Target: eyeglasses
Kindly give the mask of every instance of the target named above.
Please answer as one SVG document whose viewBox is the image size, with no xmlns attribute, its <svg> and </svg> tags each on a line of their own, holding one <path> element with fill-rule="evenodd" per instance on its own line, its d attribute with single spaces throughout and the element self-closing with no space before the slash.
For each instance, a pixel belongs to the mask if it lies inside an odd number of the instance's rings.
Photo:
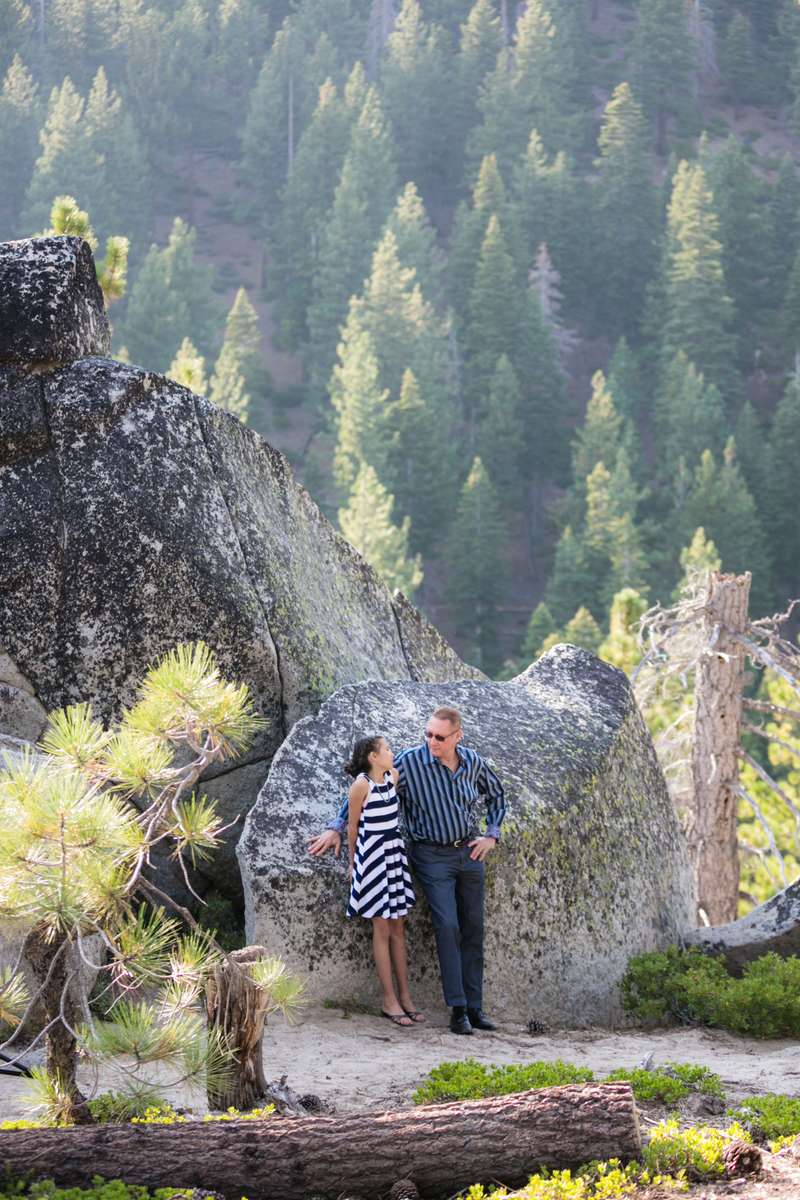
<svg viewBox="0 0 800 1200">
<path fill-rule="evenodd" d="M 434 733 L 426 729 L 424 733 L 425 738 L 429 740 L 434 740 L 441 743 L 447 740 L 448 738 L 453 736 L 459 730 L 454 730 L 450 733 L 446 735 L 442 735 Z"/>
</svg>

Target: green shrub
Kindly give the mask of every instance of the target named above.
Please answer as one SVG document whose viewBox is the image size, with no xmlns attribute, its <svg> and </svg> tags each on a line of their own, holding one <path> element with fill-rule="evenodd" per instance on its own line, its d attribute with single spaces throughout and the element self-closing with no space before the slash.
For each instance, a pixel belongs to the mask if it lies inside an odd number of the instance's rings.
<svg viewBox="0 0 800 1200">
<path fill-rule="evenodd" d="M 140 1093 L 132 1094 L 105 1092 L 88 1101 L 88 1107 L 94 1121 L 101 1123 L 122 1123 L 143 1117 L 147 1111 L 165 1109 L 169 1107 L 164 1099 L 153 1093 Z"/>
<path fill-rule="evenodd" d="M 705 1067 L 692 1064 L 671 1063 L 662 1068 L 654 1070 L 620 1068 L 607 1076 L 607 1080 L 630 1080 L 636 1100 L 642 1101 L 656 1101 L 671 1106 L 694 1092 L 698 1092 L 724 1099 L 724 1092 L 720 1078 Z"/>
<path fill-rule="evenodd" d="M 709 1180 L 722 1177 L 725 1172 L 723 1153 L 726 1144 L 732 1140 L 752 1141 L 751 1134 L 737 1123 L 733 1123 L 726 1131 L 709 1126 L 680 1130 L 677 1120 L 665 1120 L 654 1127 L 644 1153 L 644 1165 L 653 1173 L 687 1178 L 693 1180 Z"/>
<path fill-rule="evenodd" d="M 732 1115 L 749 1129 L 757 1131 L 768 1139 L 792 1138 L 800 1132 L 800 1099 L 780 1094 L 768 1094 L 763 1096 L 748 1097 L 737 1106 L 728 1110 L 728 1115 Z"/>
<path fill-rule="evenodd" d="M 543 1170 L 531 1176 L 527 1184 L 513 1193 L 515 1200 L 622 1200 L 643 1188 L 657 1187 L 669 1191 L 682 1192 L 687 1190 L 686 1179 L 681 1176 L 667 1176 L 653 1172 L 636 1161 L 623 1166 L 618 1158 L 603 1162 L 593 1162 L 574 1172 L 567 1170 Z M 474 1185 L 462 1195 L 462 1200 L 505 1200 L 509 1193 L 503 1188 L 489 1190 L 480 1185 Z"/>
<path fill-rule="evenodd" d="M 663 1021 L 674 1019 L 723 1028 L 757 1037 L 797 1036 L 800 1032 L 800 960 L 796 957 L 783 958 L 773 953 L 765 955 L 746 966 L 740 979 L 729 974 L 722 961 L 705 955 L 695 948 L 682 951 L 671 946 L 667 951 L 644 954 L 631 959 L 621 985 L 623 1004 L 627 1012 L 643 1021 Z"/>
<path fill-rule="evenodd" d="M 577 1067 L 559 1060 L 551 1062 L 539 1061 L 527 1064 L 512 1064 L 501 1066 L 488 1066 L 473 1059 L 467 1059 L 461 1062 L 444 1062 L 433 1068 L 428 1078 L 412 1097 L 414 1104 L 424 1104 L 465 1099 L 476 1099 L 545 1087 L 593 1081 L 592 1070 Z"/>
<path fill-rule="evenodd" d="M 34 1182 L 16 1181 L 5 1179 L 0 1180 L 0 1185 L 4 1190 L 0 1191 L 0 1200 L 17 1200 L 21 1197 L 29 1197 L 35 1200 L 169 1200 L 177 1194 L 187 1195 L 187 1189 L 178 1187 L 159 1188 L 151 1192 L 143 1186 L 128 1185 L 119 1180 L 106 1180 L 100 1176 L 94 1176 L 91 1188 L 59 1188 L 52 1179 L 38 1179 Z"/>
</svg>

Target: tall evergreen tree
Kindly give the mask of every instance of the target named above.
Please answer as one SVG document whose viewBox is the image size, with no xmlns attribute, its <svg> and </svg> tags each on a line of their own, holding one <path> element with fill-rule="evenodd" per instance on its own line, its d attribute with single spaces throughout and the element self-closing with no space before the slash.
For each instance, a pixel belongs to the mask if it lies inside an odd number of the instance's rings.
<svg viewBox="0 0 800 1200">
<path fill-rule="evenodd" d="M 563 642 L 583 648 L 593 653 L 597 653 L 602 640 L 602 632 L 592 613 L 582 605 L 574 614 L 564 629 L 563 634 Z"/>
<path fill-rule="evenodd" d="M 462 323 L 468 320 L 469 313 L 469 299 L 474 284 L 477 265 L 490 219 L 496 214 L 513 245 L 515 238 L 516 226 L 507 192 L 494 154 L 489 154 L 481 163 L 471 197 L 471 203 L 461 202 L 456 212 L 447 261 L 448 291 L 450 304 Z"/>
<path fill-rule="evenodd" d="M 505 557 L 506 530 L 494 488 L 480 458 L 476 457 L 462 489 L 448 542 L 448 574 L 446 591 L 452 610 L 456 630 L 465 643 L 467 655 L 473 658 L 477 666 L 490 673 L 499 666 L 500 658 L 497 640 L 499 621 L 498 606 L 504 591 L 506 574 Z"/>
<path fill-rule="evenodd" d="M 163 250 L 151 246 L 131 287 L 123 330 L 123 336 L 132 360 L 154 370 L 166 370 L 184 337 L 190 337 L 206 359 L 215 351 L 220 316 L 213 290 L 214 269 L 197 261 L 195 254 L 196 231 L 176 217 L 167 244 Z"/>
<path fill-rule="evenodd" d="M 497 216 L 493 214 L 489 221 L 479 257 L 469 304 L 469 320 L 464 338 L 466 362 L 465 394 L 473 412 L 480 413 L 486 405 L 490 384 L 498 360 L 503 353 L 513 360 L 519 345 L 521 326 L 520 318 L 524 310 L 524 297 L 519 287 L 516 271 Z"/>
<path fill-rule="evenodd" d="M 764 507 L 766 511 L 771 545 L 774 549 L 776 574 L 784 594 L 796 594 L 800 576 L 800 523 L 797 519 L 797 465 L 800 460 L 800 378 L 796 372 L 790 379 L 775 412 L 769 442 L 768 465 L 769 486 L 766 493 Z"/>
<path fill-rule="evenodd" d="M 527 625 L 520 652 L 523 670 L 541 654 L 543 643 L 557 631 L 551 614 L 546 604 L 542 601 L 533 609 Z"/>
<path fill-rule="evenodd" d="M 354 483 L 348 506 L 339 510 L 339 525 L 344 536 L 384 580 L 391 589 L 398 588 L 411 598 L 420 585 L 423 577 L 419 556 L 412 557 L 409 550 L 410 521 L 407 516 L 398 527 L 392 520 L 393 498 L 382 485 L 374 470 L 368 463 L 363 463 Z"/>
<path fill-rule="evenodd" d="M 28 231 L 19 228 L 19 219 L 26 186 L 31 176 L 38 151 L 38 134 L 41 121 L 41 107 L 37 83 L 19 56 L 15 55 L 4 78 L 0 95 L 0 161 L 14 165 L 14 170 L 6 169 L 0 175 L 0 240 L 8 240 L 16 234 L 24 235 Z"/>
<path fill-rule="evenodd" d="M 734 444 L 731 438 L 725 449 L 722 462 L 718 464 L 710 451 L 704 451 L 695 472 L 692 490 L 679 514 L 675 527 L 679 537 L 679 545 L 685 545 L 701 524 L 718 549 L 724 571 L 738 573 L 751 570 L 753 577 L 751 592 L 753 610 L 766 611 L 772 598 L 770 557 L 763 527 L 759 518 L 754 500 L 746 485 L 736 461 Z"/>
<path fill-rule="evenodd" d="M 748 15 L 740 10 L 733 13 L 722 41 L 720 57 L 724 90 L 727 99 L 738 109 L 740 105 L 757 102 L 759 90 L 758 66 L 752 28 Z"/>
<path fill-rule="evenodd" d="M 504 511 L 516 511 L 522 499 L 525 443 L 520 386 L 516 373 L 507 355 L 503 353 L 498 359 L 490 385 L 486 407 L 477 427 L 477 442 L 481 450 L 481 456 Z"/>
<path fill-rule="evenodd" d="M 390 430 L 388 416 L 389 390 L 381 387 L 379 366 L 371 334 L 359 324 L 352 322 L 345 331 L 339 351 L 340 363 L 334 368 L 331 389 L 331 400 L 337 415 L 337 440 L 334 458 L 334 475 L 339 486 L 344 492 L 352 487 L 362 464 L 367 463 L 377 471 L 379 476 L 383 474 L 390 447 Z"/>
<path fill-rule="evenodd" d="M 0 71 L 4 71 L 16 55 L 27 56 L 35 32 L 36 22 L 32 4 L 25 0 L 4 0 L 0 7 Z"/>
<path fill-rule="evenodd" d="M 388 38 L 381 74 L 381 91 L 387 114 L 394 133 L 400 179 L 417 181 L 424 194 L 441 196 L 447 186 L 449 132 L 454 118 L 451 73 L 451 55 L 447 54 L 444 33 L 439 26 L 430 26 L 424 21 L 419 0 L 402 0 L 394 29 Z"/>
<path fill-rule="evenodd" d="M 769 271 L 769 302 L 771 307 L 777 307 L 782 304 L 791 267 L 800 246 L 800 178 L 791 157 L 787 154 L 783 158 L 776 176 L 769 202 Z"/>
<path fill-rule="evenodd" d="M 636 634 L 638 624 L 647 608 L 647 600 L 633 588 L 627 587 L 617 592 L 613 598 L 609 616 L 609 633 L 597 650 L 598 655 L 605 661 L 630 674 L 643 656 Z"/>
<path fill-rule="evenodd" d="M 388 440 L 389 454 L 383 470 L 387 485 L 395 497 L 399 513 L 409 516 L 411 520 L 410 544 L 413 549 L 428 553 L 440 538 L 447 523 L 446 515 L 452 511 L 456 490 L 453 464 L 452 429 L 441 422 L 435 408 L 421 392 L 414 373 L 408 368 L 403 374 L 399 397 L 387 410 L 387 420 L 391 433 Z"/>
<path fill-rule="evenodd" d="M 466 138 L 479 119 L 477 103 L 481 85 L 495 65 L 502 45 L 501 24 L 493 0 L 475 0 L 466 20 L 460 27 L 459 49 L 455 64 L 456 111 L 453 124 L 453 144 L 451 148 L 452 177 L 459 180 L 463 175 Z"/>
<path fill-rule="evenodd" d="M 658 231 L 659 216 L 657 195 L 652 180 L 652 166 L 645 118 L 627 83 L 622 83 L 615 90 L 606 108 L 598 140 L 600 155 L 596 163 L 597 170 L 595 211 L 597 224 L 595 296 L 604 327 L 635 337 L 643 307 L 646 286 L 653 271 L 653 251 Z"/>
<path fill-rule="evenodd" d="M 660 156 L 666 153 L 667 125 L 670 117 L 685 117 L 690 106 L 693 52 L 684 0 L 640 0 L 631 50 L 632 83 L 636 95 L 656 127 L 656 151 Z"/>
<path fill-rule="evenodd" d="M 226 339 L 216 360 L 209 385 L 208 398 L 221 409 L 236 417 L 244 424 L 248 424 L 251 416 L 251 395 L 247 390 L 247 386 L 236 344 Z"/>
<path fill-rule="evenodd" d="M 617 343 L 609 364 L 607 385 L 613 399 L 615 408 L 623 417 L 631 419 L 637 416 L 643 405 L 644 390 L 638 360 L 624 336 Z"/>
<path fill-rule="evenodd" d="M 553 12 L 562 15 L 558 9 L 542 0 L 529 0 L 517 22 L 513 47 L 501 53 L 494 71 L 487 77 L 481 90 L 479 105 L 482 121 L 469 138 L 469 156 L 475 165 L 488 153 L 497 152 L 502 167 L 509 169 L 524 151 L 532 129 L 537 128 L 548 151 L 575 147 L 582 138 L 582 120 L 573 99 L 579 88 L 579 69 L 569 37 L 569 21 L 554 19 Z"/>
<path fill-rule="evenodd" d="M 308 316 L 310 339 L 309 357 L 312 393 L 319 400 L 323 397 L 334 359 L 339 327 L 346 317 L 349 298 L 358 292 L 369 270 L 372 251 L 391 210 L 397 191 L 392 140 L 375 89 L 368 88 L 358 119 L 352 129 L 349 146 L 322 238 L 313 285 L 313 297 Z"/>
<path fill-rule="evenodd" d="M 512 359 L 521 382 L 522 394 L 521 410 L 526 448 L 533 474 L 563 483 L 563 474 L 567 464 L 567 425 L 569 413 L 567 399 L 566 379 L 561 365 L 557 337 L 543 311 L 540 288 L 534 277 L 528 290 L 522 309 L 522 321 Z"/>
<path fill-rule="evenodd" d="M 655 424 L 658 437 L 658 464 L 665 479 L 674 478 L 680 460 L 693 469 L 700 454 L 707 449 L 717 456 L 723 447 L 726 420 L 724 406 L 718 390 L 713 384 L 707 386 L 703 376 L 681 351 L 665 369 L 655 402 Z"/>
<path fill-rule="evenodd" d="M 583 423 L 576 432 L 572 445 L 572 470 L 574 495 L 577 501 L 576 519 L 582 519 L 585 499 L 585 481 L 598 463 L 603 463 L 608 470 L 612 470 L 626 434 L 625 421 L 616 409 L 612 394 L 602 371 L 596 371 L 592 378 L 592 393 L 588 402 Z"/>
<path fill-rule="evenodd" d="M 594 602 L 596 583 L 588 563 L 585 549 L 580 539 L 569 524 L 562 533 L 556 548 L 554 563 L 545 592 L 545 601 L 552 615 L 557 627 L 565 625 L 578 606 L 589 601 Z"/>
<path fill-rule="evenodd" d="M 270 386 L 262 349 L 262 337 L 258 316 L 246 290 L 240 286 L 226 318 L 222 351 L 227 347 L 227 354 L 234 358 L 244 381 L 245 389 L 255 402 L 263 402 Z"/>
<path fill-rule="evenodd" d="M 755 500 L 760 514 L 764 512 L 769 485 L 768 468 L 768 441 L 765 430 L 751 402 L 747 399 L 739 411 L 734 427 L 734 436 L 737 458 L 741 472 L 749 489 Z"/>
<path fill-rule="evenodd" d="M 221 85 L 223 107 L 227 116 L 234 117 L 240 112 L 243 101 L 252 89 L 268 49 L 269 23 L 267 13 L 256 0 L 221 0 L 217 8 L 212 51 L 213 70 Z"/>
<path fill-rule="evenodd" d="M 699 577 L 706 577 L 710 571 L 718 571 L 722 564 L 713 540 L 706 537 L 704 528 L 700 526 L 695 530 L 690 542 L 680 551 L 679 559 L 682 575 L 673 594 L 673 599 L 679 600 L 689 588 L 695 586 Z"/>
<path fill-rule="evenodd" d="M 68 76 L 61 86 L 53 88 L 49 99 L 47 115 L 39 136 L 41 150 L 26 193 L 24 209 L 20 222 L 28 237 L 46 224 L 54 196 L 66 193 L 75 196 L 79 203 L 88 208 L 84 198 L 89 190 L 98 190 L 98 166 L 83 131 L 84 101 Z"/>
<path fill-rule="evenodd" d="M 735 366 L 735 343 L 731 333 L 732 303 L 726 291 L 722 262 L 722 248 L 718 238 L 719 221 L 713 206 L 713 198 L 702 167 L 683 161 L 677 169 L 668 214 L 668 227 L 663 270 L 664 311 L 662 341 L 662 363 L 667 366 L 681 349 L 709 383 L 716 384 L 726 401 L 736 394 L 739 384 Z"/>
<path fill-rule="evenodd" d="M 438 309 L 443 308 L 445 256 L 438 245 L 435 231 L 429 221 L 424 204 L 415 184 L 409 181 L 400 194 L 387 223 L 387 229 L 393 233 L 396 241 L 398 259 L 406 267 L 414 269 L 416 280 L 419 284 L 426 299 Z"/>
<path fill-rule="evenodd" d="M 97 232 L 103 237 L 124 227 L 136 248 L 142 249 L 141 244 L 149 231 L 152 217 L 152 188 L 148 158 L 132 118 L 125 108 L 120 94 L 109 86 L 105 71 L 101 65 L 94 79 L 87 100 L 84 115 L 84 135 L 98 168 L 95 188 L 88 187 L 85 193 Z"/>
</svg>

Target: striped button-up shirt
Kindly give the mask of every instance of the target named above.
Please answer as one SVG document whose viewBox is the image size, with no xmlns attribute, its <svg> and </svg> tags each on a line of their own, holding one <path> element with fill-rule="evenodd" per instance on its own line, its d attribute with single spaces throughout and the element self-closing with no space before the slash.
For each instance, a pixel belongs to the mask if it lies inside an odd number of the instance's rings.
<svg viewBox="0 0 800 1200">
<path fill-rule="evenodd" d="M 485 803 L 486 835 L 499 839 L 501 825 L 506 811 L 503 788 L 497 776 L 478 753 L 460 744 L 455 747 L 460 763 L 455 772 L 433 757 L 427 745 L 423 744 L 403 751 L 396 756 L 394 764 L 399 774 L 397 791 L 402 803 L 405 828 L 410 839 L 444 844 L 479 835 L 480 803 Z M 329 827 L 341 832 L 346 828 L 348 803 L 346 798 L 336 818 Z"/>
</svg>

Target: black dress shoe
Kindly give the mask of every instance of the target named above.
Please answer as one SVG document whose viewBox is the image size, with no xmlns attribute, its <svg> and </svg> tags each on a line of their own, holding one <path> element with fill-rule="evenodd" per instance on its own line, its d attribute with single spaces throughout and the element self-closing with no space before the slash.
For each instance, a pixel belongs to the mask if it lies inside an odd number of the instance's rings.
<svg viewBox="0 0 800 1200">
<path fill-rule="evenodd" d="M 454 1006 L 452 1010 L 449 1026 L 450 1031 L 456 1034 L 465 1035 L 472 1035 L 473 1029 L 468 1017 L 466 1008 L 462 1006 Z"/>
<path fill-rule="evenodd" d="M 497 1027 L 492 1021 L 488 1019 L 481 1009 L 468 1008 L 467 1011 L 468 1020 L 471 1026 L 476 1029 L 488 1031 L 494 1031 Z"/>
</svg>

